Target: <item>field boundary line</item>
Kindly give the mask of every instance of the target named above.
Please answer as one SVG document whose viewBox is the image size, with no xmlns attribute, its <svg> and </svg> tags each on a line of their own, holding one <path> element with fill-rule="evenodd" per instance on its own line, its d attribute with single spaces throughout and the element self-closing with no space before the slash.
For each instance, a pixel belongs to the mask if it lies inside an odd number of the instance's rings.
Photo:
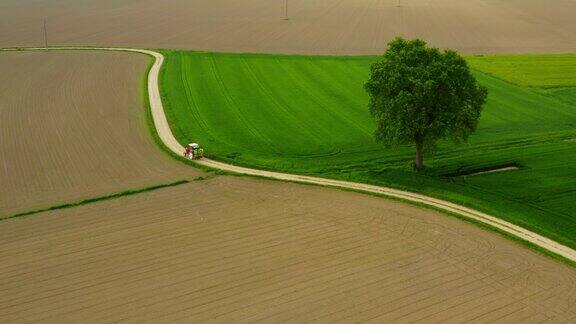
<svg viewBox="0 0 576 324">
<path fill-rule="evenodd" d="M 567 259 L 572 262 L 576 262 L 576 250 L 517 225 L 468 207 L 433 197 L 388 187 L 338 180 L 262 170 L 238 166 L 205 158 L 194 162 L 201 166 L 241 174 L 278 180 L 331 187 L 363 192 L 385 196 L 427 206 L 439 210 L 458 215 L 483 224 L 505 233 Z M 7 48 L 0 51 L 53 50 L 97 50 L 130 52 L 143 54 L 151 56 L 155 59 L 147 77 L 147 84 L 151 114 L 157 134 L 164 145 L 177 156 L 181 156 L 184 148 L 176 139 L 172 132 L 164 111 L 159 88 L 159 81 L 160 71 L 165 59 L 163 54 L 149 49 L 118 48 L 112 47 L 94 47 L 64 46 L 58 47 Z"/>
<path fill-rule="evenodd" d="M 156 185 L 138 189 L 130 189 L 119 192 L 106 195 L 89 198 L 78 201 L 56 205 L 48 207 L 37 209 L 21 212 L 5 217 L 0 217 L 0 221 L 32 215 L 49 211 L 72 208 L 103 201 L 115 199 L 139 194 L 166 188 L 173 187 L 190 183 L 190 180 L 179 180 L 174 182 Z"/>
</svg>

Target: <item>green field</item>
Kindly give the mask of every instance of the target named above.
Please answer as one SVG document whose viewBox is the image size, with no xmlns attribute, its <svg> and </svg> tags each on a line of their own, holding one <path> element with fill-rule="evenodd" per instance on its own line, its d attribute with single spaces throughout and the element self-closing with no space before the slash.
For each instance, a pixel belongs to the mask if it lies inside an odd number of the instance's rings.
<svg viewBox="0 0 576 324">
<path fill-rule="evenodd" d="M 576 86 L 576 56 L 572 54 L 542 55 L 537 55 L 487 55 L 471 56 L 467 58 L 470 65 L 474 68 L 483 72 L 522 86 L 546 88 L 569 87 Z"/>
<path fill-rule="evenodd" d="M 489 88 L 489 98 L 477 131 L 467 144 L 455 146 L 449 142 L 440 143 L 437 153 L 426 160 L 429 169 L 422 175 L 411 170 L 414 148 L 410 146 L 387 149 L 373 141 L 374 123 L 367 110 L 367 96 L 362 88 L 374 57 L 340 57 L 234 54 L 164 51 L 167 61 L 161 75 L 161 87 L 168 117 L 175 135 L 181 143 L 202 142 L 209 157 L 232 163 L 260 168 L 372 183 L 402 188 L 454 201 L 493 214 L 576 248 L 576 90 L 576 70 L 565 67 L 576 66 L 576 56 L 533 56 L 471 57 L 470 61 L 480 82 Z M 521 170 L 465 177 L 456 175 L 497 166 L 511 164 L 521 166 Z M 538 58 L 536 68 L 529 62 L 534 57 Z"/>
</svg>

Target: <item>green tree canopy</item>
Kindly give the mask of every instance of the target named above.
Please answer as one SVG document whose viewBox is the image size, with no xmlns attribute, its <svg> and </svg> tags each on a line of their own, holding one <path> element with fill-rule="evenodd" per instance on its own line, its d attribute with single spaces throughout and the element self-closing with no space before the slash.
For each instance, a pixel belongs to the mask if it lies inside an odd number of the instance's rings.
<svg viewBox="0 0 576 324">
<path fill-rule="evenodd" d="M 375 137 L 377 141 L 389 146 L 414 143 L 416 147 L 416 156 L 415 165 L 418 170 L 423 168 L 424 151 L 432 151 L 437 140 L 449 137 L 456 142 L 466 141 L 469 135 L 476 129 L 481 112 L 487 96 L 487 89 L 477 83 L 466 62 L 459 54 L 452 50 L 440 51 L 436 48 L 429 48 L 425 42 L 419 39 L 411 40 L 397 38 L 390 42 L 382 59 L 371 66 L 370 78 L 364 86 L 369 95 L 369 110 L 377 122 Z"/>
</svg>

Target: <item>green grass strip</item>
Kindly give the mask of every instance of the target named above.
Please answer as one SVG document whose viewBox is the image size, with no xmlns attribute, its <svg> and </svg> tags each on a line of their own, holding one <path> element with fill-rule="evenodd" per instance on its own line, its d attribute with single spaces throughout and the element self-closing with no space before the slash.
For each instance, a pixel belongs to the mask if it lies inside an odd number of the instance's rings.
<svg viewBox="0 0 576 324">
<path fill-rule="evenodd" d="M 71 208 L 102 201 L 114 199 L 126 196 L 129 196 L 146 192 L 153 191 L 164 188 L 176 186 L 189 183 L 189 180 L 181 180 L 167 184 L 163 184 L 142 188 L 143 189 L 128 190 L 108 195 L 90 198 L 77 202 L 63 204 L 41 209 L 34 210 L 30 211 L 22 212 L 0 219 L 0 221 L 10 219 L 31 215 L 48 211 Z"/>
</svg>

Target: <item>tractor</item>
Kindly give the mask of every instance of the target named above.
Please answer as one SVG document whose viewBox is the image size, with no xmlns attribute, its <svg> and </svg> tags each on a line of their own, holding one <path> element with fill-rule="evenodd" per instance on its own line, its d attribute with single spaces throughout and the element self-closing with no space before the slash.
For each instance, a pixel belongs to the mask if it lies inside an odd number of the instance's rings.
<svg viewBox="0 0 576 324">
<path fill-rule="evenodd" d="M 204 154 L 204 150 L 199 144 L 195 143 L 191 143 L 186 146 L 184 152 L 184 156 L 189 159 L 191 160 L 195 159 L 199 159 L 203 158 Z"/>
</svg>

